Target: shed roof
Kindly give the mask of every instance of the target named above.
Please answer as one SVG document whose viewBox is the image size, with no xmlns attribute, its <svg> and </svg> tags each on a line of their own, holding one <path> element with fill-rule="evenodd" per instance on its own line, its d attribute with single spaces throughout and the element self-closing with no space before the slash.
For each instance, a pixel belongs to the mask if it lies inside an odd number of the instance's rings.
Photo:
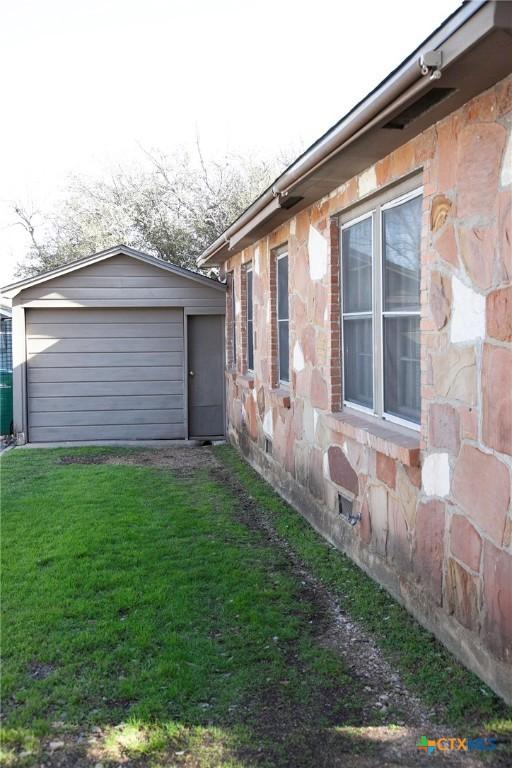
<svg viewBox="0 0 512 768">
<path fill-rule="evenodd" d="M 191 280 L 199 282 L 221 291 L 225 291 L 225 285 L 217 280 L 210 278 L 188 269 L 170 263 L 125 245 L 121 244 L 91 255 L 75 260 L 55 269 L 10 284 L 0 289 L 6 297 L 12 298 L 20 292 L 25 289 L 52 279 L 89 266 L 95 263 L 120 255 L 125 255 Z"/>
</svg>

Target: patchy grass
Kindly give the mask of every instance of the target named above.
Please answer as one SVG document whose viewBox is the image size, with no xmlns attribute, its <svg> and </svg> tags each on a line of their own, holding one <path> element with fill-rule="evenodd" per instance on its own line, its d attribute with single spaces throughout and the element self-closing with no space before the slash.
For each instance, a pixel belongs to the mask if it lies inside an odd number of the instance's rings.
<svg viewBox="0 0 512 768">
<path fill-rule="evenodd" d="M 3 553 L 4 761 L 30 761 L 47 738 L 64 739 L 71 756 L 76 745 L 65 740 L 99 731 L 98 744 L 87 747 L 101 757 L 154 755 L 165 748 L 181 753 L 205 753 L 198 764 L 241 765 L 253 755 L 265 755 L 261 765 L 286 765 L 287 755 L 297 753 L 296 765 L 308 765 L 326 727 L 364 723 L 359 683 L 348 678 L 339 657 L 315 643 L 316 606 L 300 588 L 283 553 L 259 531 L 244 524 L 235 513 L 236 499 L 204 469 L 187 478 L 151 467 L 59 462 L 70 450 L 11 451 L 2 461 Z M 106 453 L 102 449 L 75 449 L 72 453 L 86 462 Z"/>
<path fill-rule="evenodd" d="M 379 713 L 361 679 L 349 675 L 339 654 L 324 644 L 325 607 L 298 577 L 285 550 L 240 509 L 240 488 L 244 487 L 273 526 L 319 580 L 342 597 L 345 608 L 368 628 L 426 703 L 444 702 L 452 724 L 481 732 L 492 718 L 492 731 L 506 733 L 505 708 L 478 680 L 467 672 L 382 591 L 342 555 L 330 547 L 228 447 L 218 447 L 191 468 L 181 456 L 181 468 L 150 465 L 151 452 L 96 448 L 13 451 L 2 458 L 2 537 L 3 763 L 13 766 L 119 766 L 129 760 L 134 768 L 183 765 L 223 768 L 344 765 L 365 768 L 375 765 L 382 740 L 392 738 L 397 717 L 407 720 L 407 712 Z M 229 470 L 233 483 L 223 483 L 206 457 L 211 454 Z M 402 755 L 393 752 L 395 764 L 415 765 L 414 747 L 409 740 Z"/>
<path fill-rule="evenodd" d="M 371 633 L 390 661 L 398 668 L 409 687 L 429 706 L 443 705 L 444 723 L 455 727 L 478 728 L 496 733 L 512 733 L 512 709 L 508 707 L 477 677 L 460 664 L 433 636 L 419 625 L 411 615 L 349 559 L 322 539 L 261 477 L 228 446 L 220 446 L 215 449 L 217 455 L 267 514 L 279 535 L 290 544 L 315 576 L 333 593 L 338 595 L 345 610 Z"/>
</svg>

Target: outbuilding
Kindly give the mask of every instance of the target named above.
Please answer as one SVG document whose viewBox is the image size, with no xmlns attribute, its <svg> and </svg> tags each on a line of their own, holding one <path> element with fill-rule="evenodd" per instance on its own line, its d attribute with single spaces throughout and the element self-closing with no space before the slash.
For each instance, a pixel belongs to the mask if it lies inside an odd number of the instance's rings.
<svg viewBox="0 0 512 768">
<path fill-rule="evenodd" d="M 32 442 L 124 440 L 210 439 L 224 436 L 224 382 L 223 378 L 225 287 L 222 283 L 122 245 L 4 287 L 2 293 L 13 300 L 13 421 L 18 443 Z"/>
</svg>

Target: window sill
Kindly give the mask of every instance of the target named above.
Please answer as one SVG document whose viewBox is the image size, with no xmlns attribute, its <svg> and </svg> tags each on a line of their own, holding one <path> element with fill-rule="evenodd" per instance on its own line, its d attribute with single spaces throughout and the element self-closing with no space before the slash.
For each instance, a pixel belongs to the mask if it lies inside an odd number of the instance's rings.
<svg viewBox="0 0 512 768">
<path fill-rule="evenodd" d="M 270 389 L 270 394 L 273 400 L 275 400 L 277 405 L 286 409 L 290 409 L 291 405 L 290 393 L 289 386 L 281 385 L 278 387 Z"/>
<path fill-rule="evenodd" d="M 236 383 L 243 388 L 249 389 L 250 390 L 254 389 L 255 383 L 255 379 L 253 374 L 239 374 L 237 375 L 235 371 L 234 379 L 236 379 Z"/>
<path fill-rule="evenodd" d="M 335 432 L 339 433 L 388 456 L 410 467 L 416 467 L 420 465 L 420 434 L 414 430 L 381 420 L 369 415 L 365 415 L 347 408 L 342 412 L 325 415 L 326 425 Z"/>
</svg>

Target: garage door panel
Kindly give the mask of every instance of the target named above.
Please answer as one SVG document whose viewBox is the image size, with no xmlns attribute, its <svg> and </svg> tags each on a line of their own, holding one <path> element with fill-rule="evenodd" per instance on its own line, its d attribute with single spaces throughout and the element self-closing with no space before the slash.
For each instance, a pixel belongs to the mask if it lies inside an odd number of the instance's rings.
<svg viewBox="0 0 512 768">
<path fill-rule="evenodd" d="M 72 309 L 29 310 L 27 314 L 27 375 L 29 440 L 37 442 L 93 440 L 176 439 L 185 437 L 183 323 L 181 310 L 172 309 Z"/>
<path fill-rule="evenodd" d="M 164 361 L 171 366 L 183 366 L 183 352 L 162 353 L 153 353 L 135 352 L 131 353 L 111 352 L 109 353 L 68 353 L 64 354 L 54 353 L 45 353 L 33 355 L 28 355 L 28 365 L 33 368 L 40 367 L 53 369 L 81 366 L 97 368 L 109 368 L 134 366 L 135 367 L 161 366 Z"/>
<path fill-rule="evenodd" d="M 106 326 L 100 324 L 107 329 L 110 337 L 135 339 L 140 338 L 153 338 L 158 337 L 183 338 L 183 322 L 174 322 L 150 323 L 110 323 Z M 66 324 L 44 323 L 27 323 L 27 337 L 34 339 L 44 338 L 61 339 L 74 339 L 87 338 L 98 339 L 99 323 L 70 323 Z"/>
<path fill-rule="evenodd" d="M 125 425 L 123 426 L 154 424 L 180 424 L 183 420 L 182 408 L 176 409 L 164 409 L 152 410 L 148 409 L 112 410 L 104 410 L 62 411 L 42 413 L 31 413 L 30 421 L 31 427 L 88 426 L 96 426 L 100 430 L 104 430 L 113 425 Z"/>
<path fill-rule="evenodd" d="M 150 338 L 119 338 L 105 337 L 96 339 L 72 338 L 65 339 L 33 338 L 27 338 L 27 354 L 31 357 L 40 354 L 82 353 L 87 352 L 93 353 L 148 352 L 183 352 L 183 339 L 162 337 Z"/>
<path fill-rule="evenodd" d="M 163 381 L 171 383 L 183 377 L 183 366 L 179 366 L 131 367 L 101 368 L 28 368 L 28 383 L 45 382 L 51 383 L 70 382 L 82 383 L 91 382 L 114 382 L 125 383 L 139 381 Z"/>
<path fill-rule="evenodd" d="M 160 381 L 144 381 L 124 382 L 111 381 L 89 382 L 29 383 L 28 390 L 30 401 L 35 398 L 46 398 L 82 396 L 131 396 L 152 395 L 182 395 L 184 388 L 182 381 L 174 381 L 162 380 Z M 77 383 L 83 387 L 83 395 L 77 389 Z"/>
<path fill-rule="evenodd" d="M 185 401 L 182 395 L 144 395 L 131 396 L 81 397 L 70 396 L 66 397 L 30 397 L 30 413 L 34 414 L 44 412 L 94 410 L 101 411 L 142 409 L 182 409 Z"/>
<path fill-rule="evenodd" d="M 105 440 L 132 440 L 181 439 L 185 437 L 183 424 L 154 424 L 152 425 L 111 425 L 107 430 L 92 426 L 60 427 L 33 427 L 30 431 L 30 441 L 35 442 Z"/>
</svg>

